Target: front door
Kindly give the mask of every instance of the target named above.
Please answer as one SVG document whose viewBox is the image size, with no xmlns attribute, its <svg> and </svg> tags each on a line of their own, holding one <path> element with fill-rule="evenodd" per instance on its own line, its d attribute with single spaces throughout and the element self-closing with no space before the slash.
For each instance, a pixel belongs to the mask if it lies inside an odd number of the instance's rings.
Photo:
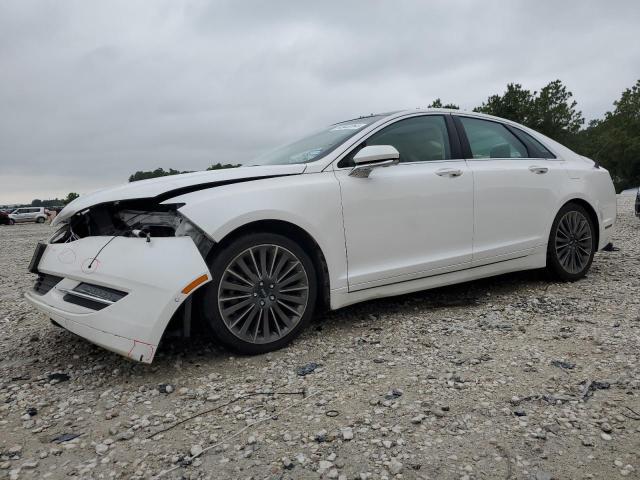
<svg viewBox="0 0 640 480">
<path fill-rule="evenodd" d="M 368 179 L 349 176 L 352 158 L 359 148 L 355 150 L 339 163 L 335 173 L 340 183 L 348 265 L 349 290 L 354 291 L 438 274 L 470 266 L 472 251 L 473 217 L 473 179 L 465 160 L 452 158 L 449 136 L 444 115 L 424 115 L 402 119 L 374 133 L 360 145 L 392 145 L 400 152 L 400 163 L 390 167 L 373 169 Z"/>
</svg>

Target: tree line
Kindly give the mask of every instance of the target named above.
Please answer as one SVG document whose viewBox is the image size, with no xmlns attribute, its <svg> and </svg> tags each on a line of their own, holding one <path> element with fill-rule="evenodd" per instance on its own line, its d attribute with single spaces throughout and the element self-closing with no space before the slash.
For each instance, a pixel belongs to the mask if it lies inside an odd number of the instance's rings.
<svg viewBox="0 0 640 480">
<path fill-rule="evenodd" d="M 33 199 L 30 205 L 34 207 L 50 207 L 63 206 L 69 203 L 79 197 L 79 193 L 71 192 L 65 198 L 61 199 L 56 198 L 52 199 L 40 200 L 42 199 Z"/>
<path fill-rule="evenodd" d="M 572 94 L 559 79 L 549 83 L 538 92 L 525 89 L 519 84 L 508 84 L 505 92 L 491 96 L 473 111 L 489 114 L 508 119 L 525 125 L 565 145 L 577 153 L 590 158 L 609 170 L 617 191 L 640 186 L 640 79 L 631 87 L 623 91 L 619 99 L 613 102 L 613 109 L 605 113 L 602 118 L 591 120 L 585 128 L 585 120 Z M 448 108 L 459 109 L 457 105 L 451 103 L 444 105 L 440 99 L 436 99 L 430 106 L 434 108 Z"/>
<path fill-rule="evenodd" d="M 489 114 L 511 120 L 529 127 L 567 146 L 579 154 L 590 158 L 609 170 L 617 191 L 640 185 L 640 80 L 622 93 L 619 99 L 613 102 L 613 109 L 605 113 L 603 117 L 590 121 L 585 127 L 585 120 L 571 91 L 559 80 L 554 80 L 538 91 L 531 91 L 516 83 L 509 83 L 503 93 L 492 95 L 473 111 Z M 138 171 L 129 177 L 130 182 L 146 179 L 189 172 L 172 169 L 166 170 L 159 168 L 152 171 Z M 444 104 L 438 97 L 429 107 L 459 109 L 458 105 L 451 103 Z M 236 167 L 240 164 L 226 164 L 219 163 L 210 166 L 207 170 L 213 170 Z"/>
<path fill-rule="evenodd" d="M 185 173 L 193 173 L 193 171 L 181 171 L 170 168 L 169 170 L 165 170 L 162 168 L 158 168 L 152 171 L 138 171 L 133 174 L 129 177 L 129 182 L 131 182 L 153 178 L 180 174 Z M 239 167 L 241 164 L 229 164 L 231 163 L 224 164 L 220 163 L 216 163 L 208 167 L 206 170 L 215 170 Z"/>
</svg>

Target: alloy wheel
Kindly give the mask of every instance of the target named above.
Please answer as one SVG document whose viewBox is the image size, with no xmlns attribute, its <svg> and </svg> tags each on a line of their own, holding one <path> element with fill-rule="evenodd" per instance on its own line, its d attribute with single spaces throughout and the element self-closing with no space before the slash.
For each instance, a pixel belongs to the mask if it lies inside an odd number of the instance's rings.
<svg viewBox="0 0 640 480">
<path fill-rule="evenodd" d="M 555 238 L 555 247 L 557 258 L 562 267 L 568 272 L 572 274 L 576 274 L 582 271 L 589 263 L 593 248 L 592 233 L 590 224 L 586 217 L 579 211 L 571 210 L 563 216 L 557 226 Z"/>
<path fill-rule="evenodd" d="M 231 333 L 245 342 L 260 344 L 273 342 L 287 335 L 300 321 L 306 310 L 309 296 L 309 278 L 301 261 L 291 251 L 278 245 L 264 244 L 248 248 L 231 260 L 223 272 L 218 291 L 218 308 L 224 323 Z"/>
</svg>

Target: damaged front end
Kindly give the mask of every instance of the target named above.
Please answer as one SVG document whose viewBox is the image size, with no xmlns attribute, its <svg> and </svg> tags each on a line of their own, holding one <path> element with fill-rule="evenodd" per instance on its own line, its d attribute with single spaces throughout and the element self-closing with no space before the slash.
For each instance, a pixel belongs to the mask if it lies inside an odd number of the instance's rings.
<svg viewBox="0 0 640 480">
<path fill-rule="evenodd" d="M 214 243 L 209 237 L 177 210 L 184 204 L 161 204 L 151 200 L 126 200 L 93 206 L 74 215 L 55 232 L 49 240 L 49 243 L 67 243 L 91 236 L 116 236 L 145 238 L 150 242 L 152 238 L 163 237 L 190 237 L 203 257 L 206 258 Z"/>
<path fill-rule="evenodd" d="M 205 260 L 214 243 L 211 239 L 179 211 L 181 204 L 162 204 L 149 199 L 116 201 L 89 207 L 67 218 L 45 244 L 39 244 L 30 269 L 39 276 L 33 289 L 25 293 L 25 298 L 59 325 L 99 345 L 133 359 L 148 363 L 152 361 L 157 347 L 169 321 L 195 290 L 212 279 Z"/>
</svg>

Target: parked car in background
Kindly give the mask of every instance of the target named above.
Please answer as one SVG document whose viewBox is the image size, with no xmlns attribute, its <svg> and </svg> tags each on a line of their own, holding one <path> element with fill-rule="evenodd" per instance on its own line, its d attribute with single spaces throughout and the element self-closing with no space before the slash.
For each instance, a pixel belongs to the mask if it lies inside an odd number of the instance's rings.
<svg viewBox="0 0 640 480">
<path fill-rule="evenodd" d="M 106 348 L 141 362 L 151 362 L 170 319 L 189 321 L 192 310 L 200 312 L 213 337 L 240 353 L 253 354 L 279 349 L 298 335 L 318 307 L 335 309 L 366 300 L 418 291 L 520 270 L 546 268 L 559 281 L 576 281 L 588 273 L 595 253 L 610 242 L 616 216 L 616 195 L 608 170 L 543 135 L 511 121 L 480 114 L 445 110 L 413 110 L 357 118 L 333 125 L 252 161 L 253 166 L 193 173 L 141 181 L 84 195 L 67 205 L 52 223 L 60 229 L 36 250 L 29 270 L 40 276 L 25 298 L 59 325 Z"/>
<path fill-rule="evenodd" d="M 0 225 L 12 225 L 16 222 L 11 218 L 7 212 L 3 211 L 0 210 Z"/>
<path fill-rule="evenodd" d="M 47 218 L 47 214 L 44 207 L 22 207 L 14 210 L 9 216 L 15 223 L 24 223 L 29 222 L 44 223 Z"/>
</svg>

